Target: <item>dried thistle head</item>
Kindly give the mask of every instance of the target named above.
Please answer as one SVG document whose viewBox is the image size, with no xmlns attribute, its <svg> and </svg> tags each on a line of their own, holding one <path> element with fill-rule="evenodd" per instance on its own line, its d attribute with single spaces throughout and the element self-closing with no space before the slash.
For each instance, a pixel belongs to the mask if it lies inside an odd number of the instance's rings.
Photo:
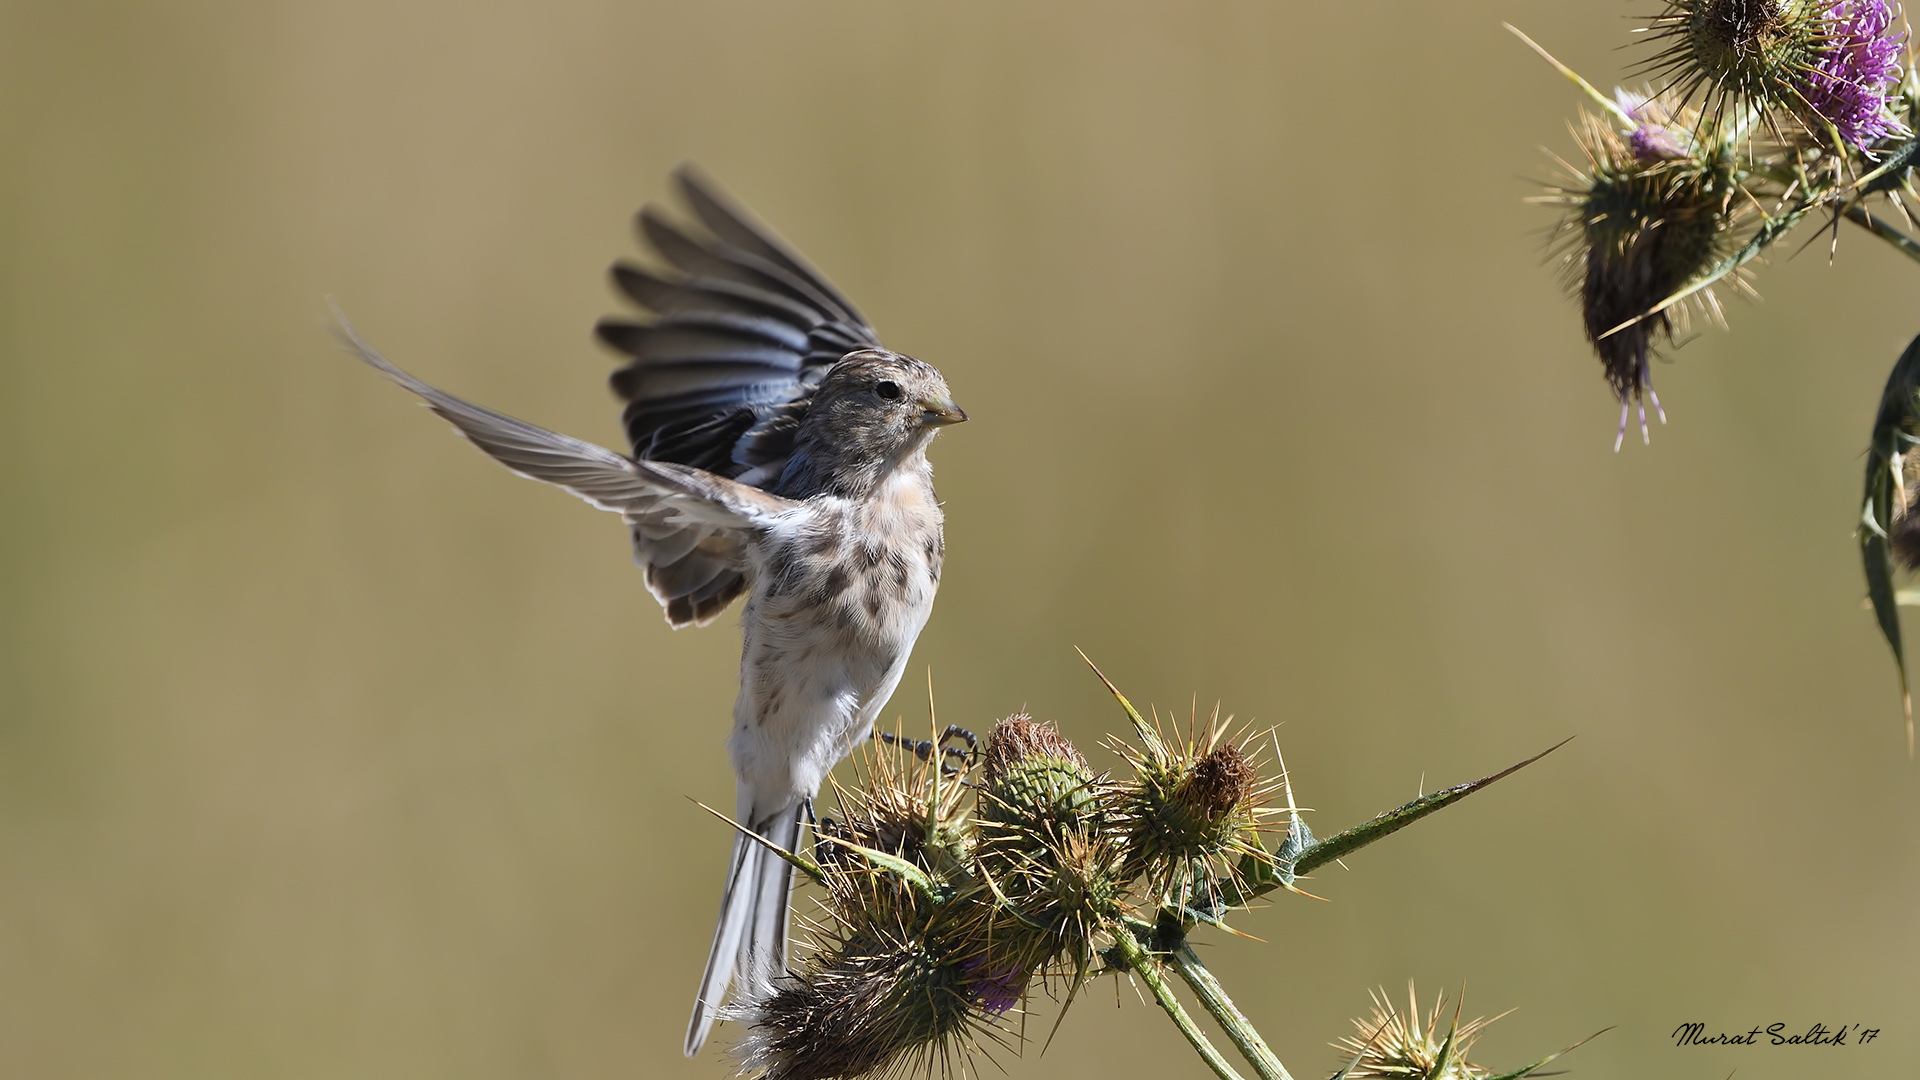
<svg viewBox="0 0 1920 1080">
<path fill-rule="evenodd" d="M 736 1050 L 743 1072 L 754 1072 L 768 1080 L 822 1080 L 914 1072 L 931 1073 L 935 1062 L 949 1066 L 955 1057 L 969 1058 L 982 1038 L 1003 1042 L 995 1019 L 1010 1009 L 1005 985 L 984 974 L 965 939 L 944 932 L 952 926 L 882 928 L 869 924 L 856 934 L 818 937 L 806 964 L 774 983 L 769 992 L 737 1012 L 749 1029 Z"/>
<path fill-rule="evenodd" d="M 1457 1015 L 1452 1018 L 1445 1032 L 1437 1026 L 1447 1003 L 1444 995 L 1438 996 L 1422 1024 L 1412 981 L 1408 986 L 1408 1013 L 1400 1014 L 1383 990 L 1371 991 L 1373 1010 L 1371 1018 L 1352 1020 L 1358 1035 L 1343 1037 L 1332 1045 L 1346 1056 L 1358 1055 L 1358 1062 L 1347 1075 L 1354 1080 L 1385 1078 L 1392 1080 L 1481 1080 L 1491 1072 L 1468 1061 L 1465 1055 L 1486 1027 L 1506 1014 L 1459 1023 Z"/>
<path fill-rule="evenodd" d="M 932 762 L 870 746 L 853 758 L 856 781 L 852 787 L 829 778 L 840 812 L 819 822 L 820 835 L 901 857 L 934 872 L 964 861 L 970 837 L 966 811 L 968 788 L 965 775 L 949 776 L 938 771 Z M 856 854 L 840 843 L 819 844 L 817 854 L 822 863 L 860 862 Z"/>
<path fill-rule="evenodd" d="M 1713 288 L 1705 288 L 1677 304 L 1671 298 L 1729 254 L 1751 202 L 1735 183 L 1730 154 L 1711 139 L 1673 137 L 1692 126 L 1698 115 L 1666 99 L 1651 99 L 1638 104 L 1634 131 L 1622 133 L 1598 117 L 1585 113 L 1574 132 L 1584 158 L 1584 167 L 1560 162 L 1568 177 L 1539 200 L 1566 208 L 1554 235 L 1569 289 L 1580 299 L 1586 332 L 1602 362 L 1606 379 L 1622 407 L 1617 449 L 1632 406 L 1639 405 L 1643 440 L 1646 436 L 1645 400 L 1660 406 L 1651 388 L 1650 364 L 1657 342 L 1687 331 L 1694 308 L 1724 323 Z M 1737 273 L 1725 278 L 1733 288 L 1750 289 Z"/>
<path fill-rule="evenodd" d="M 1174 792 L 1175 801 L 1196 811 L 1208 822 L 1223 820 L 1244 804 L 1253 791 L 1258 778 L 1257 768 L 1239 746 L 1229 743 L 1216 747 L 1195 763 L 1185 783 Z"/>
<path fill-rule="evenodd" d="M 1194 712 L 1185 732 L 1162 730 L 1157 711 L 1151 728 L 1139 730 L 1140 746 L 1112 736 L 1107 744 L 1127 761 L 1134 774 L 1131 782 L 1114 786 L 1122 831 L 1126 838 L 1130 872 L 1144 876 L 1158 903 L 1186 907 L 1199 892 L 1208 907 L 1219 893 L 1220 879 L 1236 875 L 1243 857 L 1271 858 L 1258 838 L 1259 825 L 1267 810 L 1261 804 L 1272 787 L 1261 783 L 1258 766 L 1246 749 L 1257 736 L 1248 733 L 1237 740 L 1226 738 L 1231 719 L 1222 720 L 1217 706 L 1203 726 Z"/>
<path fill-rule="evenodd" d="M 946 894 L 963 890 L 973 837 L 966 809 L 965 776 L 942 776 L 933 764 L 872 748 L 853 762 L 858 782 L 853 786 L 830 780 L 840 812 L 817 822 L 814 848 L 829 911 L 850 932 L 867 924 L 891 925 L 923 918 L 928 903 L 923 889 L 873 862 L 861 848 L 902 859 L 923 872 Z"/>
</svg>

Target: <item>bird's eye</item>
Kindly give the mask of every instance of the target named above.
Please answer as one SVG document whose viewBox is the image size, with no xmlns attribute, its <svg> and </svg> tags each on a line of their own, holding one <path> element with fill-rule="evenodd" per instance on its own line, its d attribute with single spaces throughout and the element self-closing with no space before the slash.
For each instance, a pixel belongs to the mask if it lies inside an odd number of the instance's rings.
<svg viewBox="0 0 1920 1080">
<path fill-rule="evenodd" d="M 899 399 L 902 395 L 902 390 L 895 381 L 883 380 L 875 384 L 874 391 L 881 399 L 890 401 Z"/>
</svg>

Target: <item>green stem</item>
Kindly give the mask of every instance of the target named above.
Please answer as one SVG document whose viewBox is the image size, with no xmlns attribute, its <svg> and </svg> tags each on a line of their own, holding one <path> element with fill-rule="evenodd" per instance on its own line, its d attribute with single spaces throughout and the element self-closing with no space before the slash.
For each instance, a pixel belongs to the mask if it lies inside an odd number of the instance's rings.
<svg viewBox="0 0 1920 1080">
<path fill-rule="evenodd" d="M 1183 942 L 1171 954 L 1173 966 L 1200 1002 L 1263 1080 L 1293 1080 L 1251 1023 L 1236 1007 L 1218 981 L 1206 967 L 1188 943 Z"/>
<path fill-rule="evenodd" d="M 1111 951 L 1122 961 L 1122 965 L 1137 973 L 1152 991 L 1157 1001 L 1200 1056 L 1221 1080 L 1242 1080 L 1229 1063 L 1210 1042 L 1178 1001 L 1160 970 L 1159 961 L 1143 947 L 1132 932 L 1120 927 L 1114 934 L 1114 945 Z"/>
<path fill-rule="evenodd" d="M 1844 215 L 1848 220 L 1866 229 L 1912 259 L 1920 262 L 1920 244 L 1899 230 L 1868 213 L 1863 206 L 1856 204 L 1845 209 Z"/>
</svg>

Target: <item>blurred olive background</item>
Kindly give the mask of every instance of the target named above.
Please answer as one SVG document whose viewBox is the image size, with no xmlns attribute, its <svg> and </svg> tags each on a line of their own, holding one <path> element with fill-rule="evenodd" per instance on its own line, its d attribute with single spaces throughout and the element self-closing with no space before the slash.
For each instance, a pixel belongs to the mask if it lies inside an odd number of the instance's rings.
<svg viewBox="0 0 1920 1080">
<path fill-rule="evenodd" d="M 1707 329 L 1657 375 L 1672 424 L 1610 454 L 1616 412 L 1542 249 L 1553 211 L 1521 202 L 1570 144 L 1575 92 L 1499 27 L 1512 19 L 1606 87 L 1626 76 L 1627 11 L 1608 4 L 660 3 L 41 2 L 0 6 L 0 1075 L 11 1077 L 714 1077 L 725 1068 L 678 1052 L 729 840 L 688 798 L 731 805 L 724 740 L 738 655 L 733 626 L 670 633 L 609 517 L 494 466 L 328 339 L 329 294 L 389 356 L 454 391 L 565 432 L 619 445 L 592 321 L 618 309 L 603 275 L 676 162 L 695 159 L 853 295 L 891 344 L 941 365 L 973 420 L 934 447 L 951 543 L 945 590 L 889 716 L 925 726 L 924 668 L 932 667 L 941 720 L 981 729 L 1024 705 L 1090 749 L 1121 717 L 1072 651 L 1082 646 L 1137 700 L 1273 722 L 1321 833 L 1579 736 L 1546 761 L 1332 871 L 1238 924 L 1265 944 L 1210 935 L 1208 956 L 1299 1077 L 1326 1075 L 1369 987 L 1469 990 L 1468 1016 L 1516 1007 L 1475 1056 L 1508 1068 L 1616 1024 L 1568 1062 L 1582 1076 L 1888 1076 L 1920 1038 L 1920 773 L 1905 753 L 1893 672 L 1866 610 L 1852 538 L 1865 433 L 1887 369 L 1920 323 L 1916 269 L 1853 229 L 1761 274 L 1765 304 L 1731 303 L 1732 334 Z M 1058 1006 L 1037 1001 L 1025 1059 L 997 1055 L 1010 1076 L 1203 1075 L 1158 1010 L 1104 980 L 1039 1053 Z M 1859 1023 L 1884 1032 L 1867 1048 L 1673 1048 L 1670 1030 L 1695 1019 L 1714 1029 Z"/>
</svg>

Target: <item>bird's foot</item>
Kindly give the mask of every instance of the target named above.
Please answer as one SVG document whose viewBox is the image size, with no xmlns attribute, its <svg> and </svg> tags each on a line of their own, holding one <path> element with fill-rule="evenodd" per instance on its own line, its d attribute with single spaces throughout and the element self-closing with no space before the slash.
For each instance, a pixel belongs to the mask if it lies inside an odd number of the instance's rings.
<svg viewBox="0 0 1920 1080">
<path fill-rule="evenodd" d="M 943 774 L 952 775 L 971 769 L 978 757 L 977 738 L 973 732 L 957 725 L 948 725 L 939 741 L 906 739 L 897 734 L 878 730 L 874 730 L 874 738 L 886 745 L 906 748 L 923 761 L 932 761 L 936 750 L 941 754 Z M 963 741 L 966 746 L 947 745 L 955 739 Z"/>
</svg>

